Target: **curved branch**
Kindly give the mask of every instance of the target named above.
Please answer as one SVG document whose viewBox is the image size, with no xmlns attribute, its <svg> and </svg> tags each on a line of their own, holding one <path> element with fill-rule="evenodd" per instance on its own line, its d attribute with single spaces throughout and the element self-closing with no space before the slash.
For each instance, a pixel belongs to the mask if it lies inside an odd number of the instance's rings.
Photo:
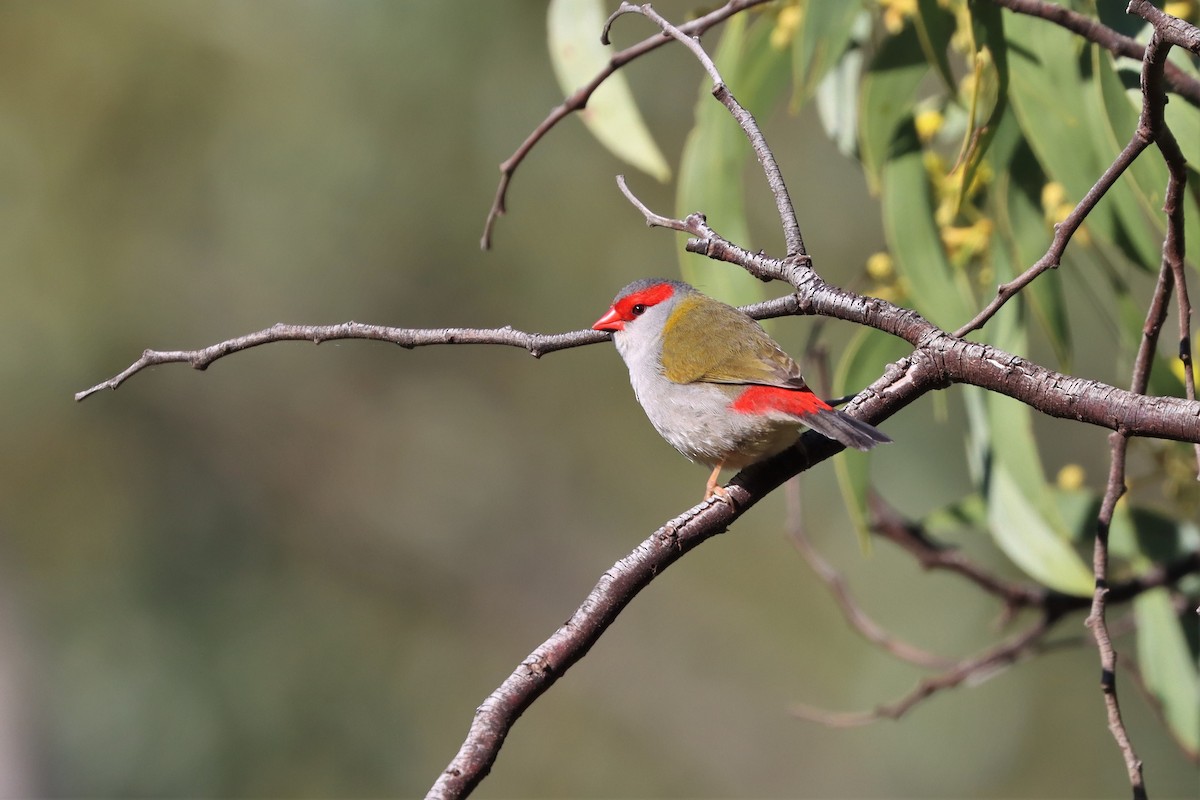
<svg viewBox="0 0 1200 800">
<path fill-rule="evenodd" d="M 585 108 L 591 96 L 609 77 L 626 64 L 668 43 L 670 39 L 661 35 L 654 35 L 639 43 L 614 54 L 606 67 L 588 83 L 563 100 L 526 138 L 513 154 L 500 165 L 501 176 L 493 202 L 488 212 L 481 240 L 481 249 L 490 250 L 493 230 L 498 218 L 506 213 L 506 202 L 508 187 L 516 170 L 536 144 L 564 118 Z M 691 36 L 698 36 L 737 13 L 764 3 L 769 0 L 730 0 L 725 5 L 680 26 L 680 30 Z"/>
<path fill-rule="evenodd" d="M 298 325 L 278 323 L 268 328 L 216 343 L 199 349 L 164 351 L 148 349 L 131 365 L 116 375 L 74 395 L 76 402 L 105 389 L 114 390 L 135 374 L 149 367 L 170 363 L 185 363 L 201 371 L 222 357 L 265 344 L 284 341 L 307 341 L 316 344 L 331 340 L 362 339 L 380 341 L 398 345 L 407 349 L 423 346 L 458 344 L 481 344 L 509 346 L 527 350 L 535 359 L 555 351 L 607 341 L 611 334 L 592 330 L 583 330 L 554 334 L 529 333 L 507 326 L 489 329 L 459 328 L 415 329 L 351 322 L 326 325 Z M 742 307 L 744 311 L 756 319 L 765 319 L 796 313 L 789 297 Z"/>
<path fill-rule="evenodd" d="M 458 798 L 466 796 L 488 773 L 510 728 L 521 714 L 591 648 L 626 605 L 661 572 L 704 541 L 727 530 L 728 526 L 756 501 L 756 494 L 740 489 L 736 492 L 737 509 L 713 497 L 665 524 L 604 574 L 574 614 L 554 634 L 522 661 L 515 671 L 477 707 L 469 732 L 458 753 L 427 793 L 427 798 Z"/>
<path fill-rule="evenodd" d="M 885 719 L 898 719 L 914 707 L 938 692 L 956 687 L 970 681 L 978 682 L 1023 659 L 1031 657 L 1046 646 L 1042 639 L 1056 620 L 1044 614 L 1037 622 L 1022 632 L 974 657 L 966 659 L 940 674 L 920 680 L 915 688 L 895 701 L 877 707 L 868 712 L 831 712 L 804 705 L 793 706 L 792 713 L 801 718 L 819 722 L 832 727 L 860 727 Z"/>
<path fill-rule="evenodd" d="M 714 82 L 712 93 L 727 109 L 746 135 L 757 158 L 764 171 L 767 183 L 775 200 L 784 235 L 787 255 L 791 257 L 807 256 L 795 211 L 776 160 L 752 114 L 742 106 L 728 88 L 711 58 L 696 39 L 658 14 L 649 3 L 639 6 L 623 1 L 621 5 L 610 17 L 605 26 L 605 38 L 609 27 L 616 18 L 627 13 L 635 13 L 645 16 L 656 24 L 667 34 L 679 41 L 693 53 Z"/>
</svg>

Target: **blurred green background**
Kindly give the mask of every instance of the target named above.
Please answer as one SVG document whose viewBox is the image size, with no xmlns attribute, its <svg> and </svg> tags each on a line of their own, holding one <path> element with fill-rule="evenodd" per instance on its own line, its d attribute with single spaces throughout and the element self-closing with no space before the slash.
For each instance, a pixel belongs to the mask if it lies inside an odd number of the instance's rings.
<svg viewBox="0 0 1200 800">
<path fill-rule="evenodd" d="M 208 2 L 7 0 L 0 8 L 0 193 L 5 292 L 0 293 L 3 420 L 0 424 L 0 796 L 419 797 L 457 750 L 477 703 L 572 612 L 601 574 L 661 523 L 698 500 L 705 474 L 656 438 L 633 399 L 622 363 L 608 345 L 533 359 L 514 349 L 455 347 L 406 351 L 374 343 L 276 344 L 221 360 L 202 375 L 177 364 L 142 373 L 120 389 L 75 405 L 71 394 L 122 370 L 145 348 L 194 348 L 282 321 L 487 326 L 554 332 L 587 327 L 628 279 L 676 272 L 676 237 L 647 229 L 612 181 L 624 169 L 570 119 L 536 149 L 517 175 L 490 254 L 477 245 L 501 162 L 560 99 L 546 56 L 542 1 L 413 0 L 401 2 Z M 650 585 L 591 653 L 519 721 L 478 797 L 1093 797 L 1125 794 L 1121 761 L 1105 727 L 1092 646 L 1063 650 L 925 703 L 900 722 L 833 731 L 789 716 L 791 703 L 864 710 L 907 690 L 921 675 L 871 649 L 852 634 L 786 537 L 782 499 L 775 496 Z M 841 565 L 866 608 L 894 632 L 951 656 L 993 642 L 996 607 L 953 578 L 926 575 L 884 544 L 863 559 L 827 466 L 802 477 L 807 524 L 820 547 Z M 808 246 L 828 281 L 851 283 L 883 239 L 858 167 L 837 157 L 808 112 L 768 125 L 793 191 Z M 965 487 L 959 411 L 952 393 L 947 417 L 928 399 L 886 423 L 896 443 L 874 461 L 884 494 L 915 515 L 956 497 Z M 652 130 L 673 159 L 690 124 L 702 73 L 679 48 L 663 49 L 627 70 Z M 1196 776 L 1131 686 L 1123 686 L 1128 721 L 1154 796 L 1194 796 Z M 1093 484 L 1103 480 L 1104 432 L 1044 421 L 1059 459 L 1083 463 Z M 771 200 L 754 175 L 749 181 L 757 247 L 779 247 Z M 631 174 L 631 187 L 657 211 L 672 212 L 674 188 Z M 772 331 L 799 353 L 813 322 L 775 322 Z M 626 17 L 614 31 L 619 45 L 649 34 L 644 21 Z M 961 543 L 995 569 L 1014 574 L 984 541 Z M 679 20 L 690 3 L 659 2 L 659 10 Z M 849 333 L 834 323 L 826 337 L 834 351 Z M 1106 355 L 1093 377 L 1119 382 Z M 1060 635 L 1083 636 L 1082 618 L 1067 620 Z"/>
</svg>

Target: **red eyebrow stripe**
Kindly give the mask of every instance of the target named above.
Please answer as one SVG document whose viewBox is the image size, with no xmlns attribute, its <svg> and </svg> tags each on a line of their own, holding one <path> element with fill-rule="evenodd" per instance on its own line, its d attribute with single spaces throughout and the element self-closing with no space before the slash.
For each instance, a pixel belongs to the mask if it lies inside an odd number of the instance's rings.
<svg viewBox="0 0 1200 800">
<path fill-rule="evenodd" d="M 809 390 L 787 389 L 773 386 L 751 385 L 728 406 L 732 411 L 751 414 L 777 411 L 801 417 L 832 408 Z"/>
<path fill-rule="evenodd" d="M 674 289 L 670 284 L 661 283 L 627 296 L 621 302 L 621 309 L 626 312 L 635 305 L 640 304 L 651 306 L 658 304 L 672 296 Z"/>
</svg>

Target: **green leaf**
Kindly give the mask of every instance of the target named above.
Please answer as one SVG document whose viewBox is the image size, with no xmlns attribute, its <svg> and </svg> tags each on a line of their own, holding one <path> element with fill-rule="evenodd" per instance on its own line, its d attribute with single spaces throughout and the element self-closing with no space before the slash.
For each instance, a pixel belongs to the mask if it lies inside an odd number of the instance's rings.
<svg viewBox="0 0 1200 800">
<path fill-rule="evenodd" d="M 932 191 L 915 131 L 910 117 L 896 140 L 882 171 L 882 212 L 886 239 L 899 271 L 910 287 L 909 294 L 918 311 L 940 327 L 952 330 L 972 316 L 973 300 L 963 272 L 953 267 L 947 258 L 934 220 Z"/>
<path fill-rule="evenodd" d="M 914 27 L 922 51 L 926 59 L 937 71 L 942 81 L 950 92 L 955 92 L 956 80 L 948 57 L 948 46 L 956 26 L 956 19 L 936 0 L 917 0 L 918 13 L 913 19 Z"/>
<path fill-rule="evenodd" d="M 967 128 L 960 158 L 961 177 L 957 206 L 962 206 L 1006 111 L 1009 79 L 1002 13 L 1000 7 L 991 2 L 968 1 L 975 52 L 973 57 L 974 83 Z M 986 110 L 986 120 L 979 122 Z"/>
<path fill-rule="evenodd" d="M 922 54 L 915 30 L 909 25 L 899 34 L 885 40 L 864 77 L 859 95 L 860 156 L 871 190 L 878 193 L 882 179 L 882 173 L 892 148 L 893 140 L 902 127 L 910 123 L 919 85 L 929 70 L 929 65 Z"/>
<path fill-rule="evenodd" d="M 1010 99 L 1022 129 L 1047 176 L 1063 185 L 1070 202 L 1079 202 L 1109 166 L 1135 130 L 1126 122 L 1108 122 L 1110 110 L 1124 117 L 1129 110 L 1127 99 L 1124 111 L 1105 101 L 1105 85 L 1113 82 L 1111 59 L 1106 55 L 1094 58 L 1071 32 L 1024 15 L 1012 15 L 1005 18 L 1010 72 Z M 1138 199 L 1126 174 L 1088 215 L 1086 227 L 1101 244 L 1116 248 L 1145 269 L 1157 266 L 1160 257 L 1161 239 L 1147 222 L 1144 203 Z"/>
<path fill-rule="evenodd" d="M 948 505 L 930 512 L 922 521 L 922 525 L 927 533 L 936 537 L 948 538 L 959 535 L 965 531 L 974 530 L 983 531 L 987 525 L 987 510 L 982 494 L 972 493 Z"/>
<path fill-rule="evenodd" d="M 1093 591 L 1093 576 L 1071 544 L 1071 531 L 1061 515 L 1059 504 L 1044 475 L 1033 427 L 1033 415 L 1030 407 L 997 393 L 987 393 L 980 403 L 968 408 L 974 442 L 986 439 L 989 458 L 987 481 L 989 526 L 993 539 L 1009 558 L 1031 577 L 1049 587 L 1065 593 L 1085 595 Z M 1024 352 L 1028 347 L 1018 307 L 1006 307 L 995 316 L 985 332 L 987 340 L 1010 352 Z"/>
<path fill-rule="evenodd" d="M 904 341 L 876 330 L 863 328 L 852 339 L 837 367 L 834 378 L 835 391 L 840 395 L 858 392 L 878 379 L 886 365 L 907 355 L 911 349 Z M 858 534 L 863 553 L 870 553 L 871 543 L 868 522 L 867 500 L 870 483 L 870 453 L 847 449 L 834 460 L 835 471 L 845 503 Z"/>
<path fill-rule="evenodd" d="M 1200 677 L 1197 664 L 1190 652 L 1181 620 L 1176 616 L 1168 590 L 1160 588 L 1141 593 L 1134 601 L 1134 611 L 1138 624 L 1137 645 L 1139 661 L 1146 687 L 1160 703 L 1167 725 L 1183 744 L 1193 753 L 1200 751 Z"/>
<path fill-rule="evenodd" d="M 746 137 L 726 108 L 712 97 L 712 83 L 706 76 L 702 81 L 695 126 L 689 134 L 682 154 L 676 206 L 679 216 L 701 211 L 722 236 L 740 245 L 753 249 L 746 219 L 743 174 L 752 152 Z M 787 51 L 772 47 L 769 40 L 773 21 L 763 17 L 750 26 L 743 14 L 727 21 L 714 60 L 725 82 L 745 109 L 758 115 L 770 110 L 786 87 L 789 77 Z M 680 249 L 681 273 L 686 281 L 729 303 L 739 306 L 764 299 L 763 284 L 746 273 L 695 256 Z"/>
<path fill-rule="evenodd" d="M 995 179 L 991 192 L 993 217 L 1003 249 L 999 252 L 993 251 L 994 278 L 999 282 L 1007 282 L 1040 259 L 1050 244 L 1052 233 L 1044 220 L 1040 196 L 1045 177 L 1010 113 L 1001 122 L 992 151 Z M 1071 362 L 1072 338 L 1062 277 L 1057 269 L 1042 275 L 1024 289 L 1016 301 L 1028 304 L 1034 313 L 1034 318 L 1048 338 L 1058 360 L 1065 370 Z"/>
<path fill-rule="evenodd" d="M 591 133 L 615 156 L 663 182 L 670 178 L 670 169 L 639 113 L 624 73 L 619 72 L 610 76 L 591 96 L 581 116 Z M 547 19 L 550 57 L 560 88 L 569 95 L 590 81 L 608 65 L 613 49 L 600 43 L 600 35 L 605 19 L 602 0 L 550 0 Z"/>
<path fill-rule="evenodd" d="M 855 103 L 846 102 L 846 98 L 857 94 L 865 56 L 861 48 L 855 47 L 846 51 L 842 58 L 826 75 L 817 88 L 815 100 L 819 118 L 823 128 L 840 153 L 847 157 L 856 157 L 859 132 L 858 127 L 858 109 Z"/>
<path fill-rule="evenodd" d="M 792 53 L 793 91 L 791 110 L 795 113 L 807 99 L 811 97 L 830 69 L 842 59 L 852 38 L 856 22 L 863 10 L 861 0 L 844 0 L 835 3 L 819 0 L 809 0 L 800 7 L 802 16 L 799 29 L 793 40 Z"/>
<path fill-rule="evenodd" d="M 993 539 L 1005 554 L 1025 573 L 1043 585 L 1066 594 L 1085 596 L 1092 593 L 1094 581 L 1093 576 L 1071 545 L 1055 531 L 1043 516 L 1039 508 L 1026 497 L 1018 481 L 1005 465 L 993 465 L 990 476 L 988 498 L 988 515 Z"/>
<path fill-rule="evenodd" d="M 1156 272 L 1160 263 L 1162 242 L 1166 227 L 1165 218 L 1161 210 L 1168 180 L 1166 166 L 1156 148 L 1151 145 L 1132 163 L 1106 197 L 1105 201 L 1111 204 L 1116 221 L 1128 241 L 1124 248 L 1128 256 L 1145 269 Z M 1090 49 L 1093 88 L 1087 99 L 1094 109 L 1093 113 L 1098 123 L 1091 128 L 1097 152 L 1114 158 L 1125 147 L 1138 126 L 1140 106 L 1133 103 L 1116 71 L 1111 54 L 1093 45 Z"/>
<path fill-rule="evenodd" d="M 1168 179 L 1168 170 L 1156 147 L 1150 146 L 1130 167 L 1113 190 L 1119 220 L 1126 233 L 1134 239 L 1136 249 L 1150 270 L 1156 271 L 1160 262 L 1162 241 L 1166 231 L 1166 220 L 1162 210 Z M 1138 125 L 1141 106 L 1141 92 L 1127 89 L 1118 72 L 1112 54 L 1094 45 L 1092 49 L 1093 72 L 1096 76 L 1098 116 L 1104 124 L 1095 127 L 1100 147 L 1116 152 L 1123 148 Z M 1185 133 L 1200 134 L 1200 110 L 1188 103 L 1177 102 L 1167 106 L 1184 106 L 1171 115 L 1172 123 L 1182 125 L 1181 130 L 1172 130 L 1180 147 L 1185 153 L 1196 148 Z M 1185 214 L 1185 241 L 1200 241 L 1200 220 L 1195 213 Z"/>
</svg>

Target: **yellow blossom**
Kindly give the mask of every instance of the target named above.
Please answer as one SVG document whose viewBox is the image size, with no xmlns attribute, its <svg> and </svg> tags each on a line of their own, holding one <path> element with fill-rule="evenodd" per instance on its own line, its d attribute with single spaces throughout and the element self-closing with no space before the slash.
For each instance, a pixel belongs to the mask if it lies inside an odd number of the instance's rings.
<svg viewBox="0 0 1200 800">
<path fill-rule="evenodd" d="M 944 123 L 944 116 L 940 111 L 931 109 L 919 112 L 915 117 L 914 122 L 917 134 L 921 142 L 927 144 L 934 138 Z"/>
<path fill-rule="evenodd" d="M 1165 3 L 1163 7 L 1163 12 L 1180 19 L 1193 21 L 1197 13 L 1198 9 L 1196 0 L 1180 0 Z"/>
<path fill-rule="evenodd" d="M 947 249 L 952 256 L 961 254 L 974 255 L 985 252 L 989 245 L 994 226 L 991 220 L 986 218 L 982 218 L 968 226 L 943 226 L 940 231 L 942 240 Z"/>
<path fill-rule="evenodd" d="M 1086 475 L 1083 467 L 1078 464 L 1072 463 L 1063 466 L 1059 471 L 1057 475 L 1056 482 L 1058 488 L 1065 491 L 1076 491 L 1083 487 Z"/>
<path fill-rule="evenodd" d="M 882 19 L 884 26 L 889 33 L 895 35 L 903 29 L 908 19 L 915 17 L 917 13 L 917 0 L 879 0 L 883 13 Z"/>
<path fill-rule="evenodd" d="M 1171 360 L 1170 366 L 1171 370 L 1181 383 L 1186 384 L 1186 372 L 1185 365 L 1182 359 L 1178 358 L 1175 358 Z M 1194 352 L 1194 348 L 1192 348 L 1192 352 Z"/>
<path fill-rule="evenodd" d="M 800 26 L 803 16 L 803 8 L 798 5 L 790 5 L 781 9 L 777 16 L 775 25 L 770 36 L 770 44 L 774 49 L 781 50 L 788 47 Z"/>
<path fill-rule="evenodd" d="M 866 262 L 866 271 L 871 278 L 880 283 L 887 282 L 893 279 L 895 274 L 894 265 L 894 261 L 891 255 L 885 251 L 880 251 L 869 256 Z"/>
</svg>

